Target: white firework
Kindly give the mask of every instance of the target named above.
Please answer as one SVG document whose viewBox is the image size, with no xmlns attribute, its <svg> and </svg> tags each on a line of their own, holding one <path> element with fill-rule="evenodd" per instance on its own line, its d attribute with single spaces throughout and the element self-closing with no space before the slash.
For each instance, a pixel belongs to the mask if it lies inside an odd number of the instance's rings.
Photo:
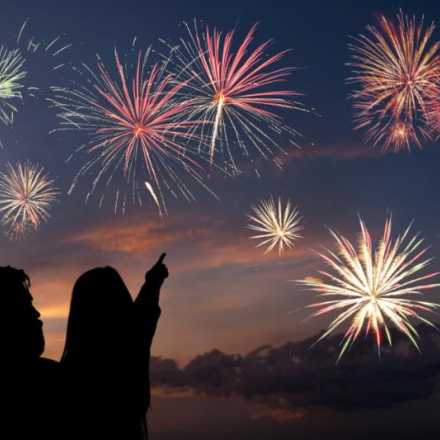
<svg viewBox="0 0 440 440">
<path fill-rule="evenodd" d="M 252 208 L 252 213 L 248 215 L 250 222 L 247 228 L 258 233 L 250 237 L 251 239 L 260 240 L 256 247 L 267 246 L 265 253 L 268 253 L 277 248 L 280 255 L 287 249 L 293 247 L 296 240 L 301 238 L 300 232 L 303 228 L 299 211 L 289 200 L 284 205 L 280 197 L 276 203 L 272 197 L 267 200 L 260 202 L 260 204 Z"/>
<path fill-rule="evenodd" d="M 50 179 L 44 169 L 38 165 L 27 162 L 26 163 L 8 164 L 6 171 L 0 174 L 0 212 L 2 215 L 2 222 L 9 230 L 11 236 L 21 235 L 29 230 L 37 230 L 43 221 L 47 221 L 52 203 L 56 200 L 59 193 L 54 184 L 53 180 Z"/>
</svg>

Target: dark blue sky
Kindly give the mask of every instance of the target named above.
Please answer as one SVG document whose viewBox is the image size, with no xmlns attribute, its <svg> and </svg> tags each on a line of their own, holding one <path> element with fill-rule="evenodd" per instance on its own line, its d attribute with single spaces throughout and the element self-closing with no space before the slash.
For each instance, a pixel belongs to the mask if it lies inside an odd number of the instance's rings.
<svg viewBox="0 0 440 440">
<path fill-rule="evenodd" d="M 33 280 L 34 296 L 45 317 L 48 356 L 58 357 L 63 344 L 64 327 L 71 286 L 80 273 L 91 266 L 109 264 L 119 269 L 135 294 L 144 272 L 162 250 L 166 250 L 171 273 L 163 303 L 164 312 L 154 348 L 155 355 L 172 357 L 183 364 L 199 353 L 217 348 L 227 352 L 245 353 L 257 346 L 313 337 L 326 324 L 326 320 L 304 321 L 310 296 L 289 281 L 314 274 L 322 265 L 311 251 L 323 244 L 331 245 L 325 226 L 331 226 L 354 240 L 358 231 L 357 214 L 363 215 L 372 231 L 379 234 L 386 216 L 392 212 L 396 231 L 415 219 L 415 227 L 427 240 L 435 257 L 434 266 L 440 269 L 440 204 L 438 199 L 440 155 L 439 142 L 425 143 L 422 151 L 383 154 L 364 143 L 362 133 L 353 131 L 353 112 L 346 79 L 349 74 L 349 37 L 364 31 L 367 25 L 375 22 L 377 14 L 395 15 L 401 7 L 408 14 L 424 15 L 427 23 L 440 21 L 440 5 L 435 1 L 286 1 L 260 2 L 239 0 L 218 2 L 196 1 L 126 1 L 116 2 L 86 1 L 66 2 L 2 1 L 0 40 L 10 48 L 24 19 L 29 18 L 27 32 L 44 41 L 62 33 L 73 45 L 64 58 L 68 66 L 93 63 L 96 52 L 111 61 L 114 46 L 127 51 L 135 35 L 140 46 L 161 48 L 159 37 L 172 42 L 185 34 L 181 23 L 195 18 L 225 31 L 235 28 L 239 37 L 258 21 L 257 42 L 273 38 L 272 51 L 291 49 L 285 63 L 300 68 L 292 76 L 288 86 L 304 93 L 303 102 L 318 114 L 294 112 L 287 114 L 289 124 L 303 133 L 302 149 L 289 156 L 282 171 L 269 162 L 261 164 L 262 178 L 250 172 L 236 178 L 216 178 L 210 184 L 220 198 L 219 202 L 200 190 L 195 203 L 189 205 L 180 200 L 169 201 L 169 216 L 161 220 L 153 204 L 129 208 L 125 216 L 114 216 L 111 204 L 99 209 L 96 199 L 84 205 L 85 187 L 80 187 L 70 196 L 64 195 L 55 207 L 51 219 L 38 232 L 19 242 L 10 242 L 4 234 L 0 239 L 0 262 L 26 268 Z M 4 149 L 0 149 L 0 167 L 7 162 L 30 159 L 44 165 L 56 179 L 64 194 L 77 170 L 65 160 L 83 140 L 78 133 L 49 133 L 57 124 L 54 110 L 47 108 L 45 87 L 54 84 L 66 84 L 73 78 L 67 69 L 51 73 L 52 58 L 27 55 L 28 82 L 40 86 L 40 100 L 25 96 L 13 126 L 0 128 Z M 295 250 L 282 257 L 263 255 L 248 238 L 246 215 L 251 205 L 270 195 L 288 197 L 297 203 L 305 220 L 304 238 Z M 234 401 L 234 407 L 246 414 L 246 424 L 238 422 L 224 401 L 217 406 L 223 424 L 232 420 L 236 437 L 258 429 L 264 439 L 276 425 L 277 438 L 291 438 L 293 431 L 307 439 L 307 428 L 317 435 L 343 432 L 351 439 L 357 422 L 369 420 L 364 413 L 353 416 L 344 432 L 342 417 L 325 412 L 327 431 L 313 429 L 313 416 L 302 427 L 291 430 L 289 425 L 302 410 L 285 415 L 288 421 L 277 424 L 284 414 L 263 415 L 263 422 L 252 414 L 264 412 L 259 406 L 250 408 L 240 401 Z M 159 395 L 156 431 L 173 440 L 179 431 L 190 429 L 185 420 L 169 426 L 165 415 L 192 397 L 173 396 L 169 400 Z M 210 401 L 200 437 L 219 426 L 209 409 L 216 401 Z M 418 423 L 425 423 L 433 403 L 427 398 L 416 408 Z M 378 423 L 375 431 L 389 432 L 391 437 L 399 432 Z M 413 412 L 410 406 L 401 413 L 389 411 L 393 419 Z M 193 408 L 203 406 L 202 398 L 194 398 Z M 440 29 L 435 30 L 434 39 L 440 39 Z M 440 301 L 440 291 L 431 296 Z"/>
<path fill-rule="evenodd" d="M 330 226 L 354 239 L 357 228 L 357 214 L 363 215 L 373 231 L 379 232 L 386 215 L 393 212 L 396 230 L 415 220 L 415 226 L 431 244 L 434 255 L 440 251 L 438 229 L 439 205 L 437 201 L 439 151 L 437 143 L 425 144 L 423 150 L 383 155 L 362 141 L 362 133 L 353 131 L 352 106 L 346 81 L 350 54 L 347 45 L 351 36 L 358 34 L 381 13 L 396 14 L 400 6 L 408 13 L 425 14 L 426 23 L 436 19 L 440 12 L 433 2 L 424 2 L 423 7 L 415 2 L 332 2 L 259 3 L 231 2 L 209 5 L 204 2 L 168 2 L 160 3 L 127 1 L 114 4 L 95 2 L 23 4 L 19 7 L 14 3 L 4 5 L 5 22 L 0 34 L 6 46 L 14 47 L 17 32 L 24 20 L 30 18 L 23 36 L 47 42 L 60 33 L 74 46 L 61 57 L 67 68 L 52 73 L 53 58 L 27 53 L 28 85 L 39 85 L 38 100 L 25 95 L 13 126 L 2 128 L 1 138 L 5 147 L 0 152 L 2 162 L 30 159 L 44 165 L 55 178 L 62 191 L 67 191 L 80 161 L 66 164 L 65 160 L 85 139 L 78 133 L 47 133 L 58 125 L 54 109 L 48 109 L 44 99 L 49 85 L 66 84 L 75 77 L 68 69 L 84 61 L 93 66 L 96 52 L 111 63 L 113 47 L 128 51 L 135 35 L 140 47 L 151 45 L 161 50 L 160 37 L 173 43 L 186 34 L 180 23 L 196 19 L 226 31 L 234 28 L 241 37 L 255 22 L 259 22 L 257 42 L 273 38 L 272 51 L 292 49 L 285 63 L 300 68 L 291 77 L 289 86 L 304 93 L 303 101 L 308 108 L 315 108 L 317 114 L 293 112 L 286 115 L 289 124 L 303 133 L 300 152 L 293 150 L 281 171 L 270 162 L 256 161 L 261 167 L 262 177 L 258 179 L 251 170 L 236 178 L 215 178 L 209 184 L 219 197 L 219 201 L 202 191 L 196 191 L 197 201 L 190 205 L 181 200 L 169 200 L 169 217 L 160 219 L 152 202 L 143 207 L 130 206 L 125 216 L 114 216 L 111 202 L 99 209 L 97 199 L 83 203 L 88 187 L 85 182 L 70 196 L 64 195 L 54 209 L 52 219 L 37 233 L 16 244 L 2 237 L 2 248 L 12 263 L 26 268 L 47 281 L 48 273 L 69 274 L 68 278 L 62 278 L 63 292 L 42 294 L 41 303 L 67 304 L 69 294 L 68 283 L 86 266 L 110 263 L 130 272 L 130 280 L 135 286 L 144 268 L 143 258 L 167 246 L 170 262 L 178 270 L 185 253 L 190 253 L 195 262 L 217 254 L 209 270 L 195 266 L 184 270 L 186 279 L 170 279 L 173 290 L 188 289 L 193 292 L 188 300 L 179 296 L 178 303 L 196 305 L 202 296 L 201 280 L 215 279 L 213 290 L 226 294 L 229 277 L 238 272 L 240 291 L 237 308 L 246 306 L 246 318 L 243 322 L 243 309 L 233 320 L 234 331 L 251 326 L 256 314 L 261 313 L 270 305 L 275 315 L 265 319 L 266 329 L 249 341 L 214 330 L 214 341 L 202 339 L 193 347 L 192 354 L 213 345 L 236 350 L 251 348 L 256 339 L 267 337 L 272 342 L 300 336 L 317 330 L 321 324 L 294 325 L 288 316 L 271 319 L 285 309 L 296 309 L 308 302 L 287 280 L 305 277 L 304 264 L 312 274 L 318 266 L 310 250 L 329 240 L 324 226 Z M 270 195 L 288 197 L 295 201 L 303 214 L 305 225 L 304 238 L 294 254 L 280 260 L 262 255 L 247 238 L 246 215 L 251 205 Z M 273 303 L 259 282 L 247 275 L 261 265 L 270 278 L 276 279 L 282 299 Z M 103 247 L 92 234 L 116 229 L 122 235 L 114 246 Z M 130 252 L 130 244 L 139 240 L 136 234 L 144 234 L 155 246 Z M 187 359 L 190 354 L 175 353 L 170 330 L 169 340 L 161 351 Z M 212 308 L 218 296 L 205 300 Z M 266 297 L 253 303 L 252 295 Z M 256 282 L 262 292 L 254 292 Z M 436 31 L 433 38 L 440 38 L 440 32 Z M 285 324 L 277 329 L 280 318 Z M 188 244 L 186 236 L 195 237 Z M 236 261 L 237 253 L 244 255 Z M 221 302 L 228 303 L 229 295 Z"/>
</svg>

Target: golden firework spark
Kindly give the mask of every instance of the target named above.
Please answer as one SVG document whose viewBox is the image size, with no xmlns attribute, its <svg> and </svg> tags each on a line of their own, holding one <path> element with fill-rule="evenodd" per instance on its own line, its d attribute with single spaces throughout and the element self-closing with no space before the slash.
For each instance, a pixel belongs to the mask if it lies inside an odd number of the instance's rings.
<svg viewBox="0 0 440 440">
<path fill-rule="evenodd" d="M 375 245 L 365 223 L 360 219 L 361 232 L 358 250 L 344 237 L 331 230 L 331 234 L 337 243 L 337 251 L 319 254 L 332 269 L 332 273 L 320 271 L 325 281 L 308 278 L 299 282 L 310 288 L 322 297 L 330 298 L 308 306 L 317 310 L 313 313 L 314 317 L 333 312 L 339 313 L 318 340 L 324 339 L 345 323 L 349 323 L 342 341 L 342 346 L 338 361 L 364 330 L 366 334 L 374 332 L 376 345 L 379 353 L 385 335 L 389 345 L 393 345 L 390 330 L 390 323 L 408 337 L 415 347 L 419 349 L 417 341 L 419 335 L 411 320 L 419 321 L 434 326 L 432 322 L 422 316 L 419 312 L 431 312 L 440 307 L 438 304 L 414 298 L 422 297 L 424 291 L 440 286 L 439 283 L 428 282 L 440 273 L 421 273 L 430 263 L 432 259 L 424 257 L 427 249 L 422 247 L 423 241 L 418 234 L 410 238 L 411 225 L 394 240 L 391 235 L 392 223 L 390 217 L 386 222 L 381 240 Z"/>
<path fill-rule="evenodd" d="M 2 215 L 2 223 L 7 226 L 12 236 L 21 235 L 29 230 L 37 230 L 42 222 L 49 218 L 49 212 L 51 204 L 56 200 L 59 193 L 55 187 L 53 180 L 50 179 L 43 168 L 28 162 L 27 163 L 8 164 L 5 172 L 0 174 L 0 212 Z"/>
<path fill-rule="evenodd" d="M 261 202 L 259 205 L 252 208 L 253 213 L 248 215 L 250 222 L 248 229 L 258 232 L 258 234 L 250 237 L 252 239 L 261 240 L 257 247 L 263 246 L 267 246 L 265 253 L 269 253 L 277 246 L 280 256 L 285 249 L 293 247 L 296 240 L 302 236 L 298 233 L 303 229 L 298 209 L 289 201 L 284 205 L 280 198 L 276 203 L 272 197 L 269 199 Z"/>
<path fill-rule="evenodd" d="M 381 15 L 378 26 L 367 26 L 368 34 L 358 36 L 350 46 L 353 54 L 351 64 L 354 72 L 348 81 L 356 85 L 356 89 L 352 95 L 356 112 L 355 121 L 355 129 L 366 129 L 366 140 L 376 145 L 382 144 L 384 150 L 392 149 L 397 152 L 404 148 L 409 150 L 412 144 L 421 147 L 421 140 L 432 138 L 432 132 L 425 116 L 431 101 L 440 95 L 440 42 L 430 42 L 435 27 L 433 23 L 429 27 L 424 27 L 423 18 L 419 23 L 415 17 L 405 16 L 401 10 L 395 22 Z"/>
</svg>

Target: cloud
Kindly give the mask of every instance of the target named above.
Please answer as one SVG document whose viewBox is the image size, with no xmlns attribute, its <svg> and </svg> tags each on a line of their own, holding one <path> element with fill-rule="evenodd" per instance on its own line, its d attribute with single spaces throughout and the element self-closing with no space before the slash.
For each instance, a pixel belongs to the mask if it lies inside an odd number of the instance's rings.
<svg viewBox="0 0 440 440">
<path fill-rule="evenodd" d="M 392 407 L 401 403 L 431 398 L 440 382 L 440 336 L 435 330 L 427 326 L 420 326 L 422 356 L 401 334 L 394 334 L 394 348 L 384 347 L 379 360 L 369 340 L 356 344 L 337 366 L 335 362 L 340 347 L 338 335 L 325 340 L 311 349 L 314 339 L 286 343 L 279 347 L 262 346 L 245 356 L 226 354 L 216 349 L 198 356 L 181 368 L 172 359 L 153 358 L 151 365 L 152 384 L 157 386 L 190 388 L 200 393 L 216 396 L 239 395 L 258 402 L 266 402 L 271 410 L 263 411 L 255 417 L 270 415 L 281 420 L 300 418 L 309 410 L 321 408 L 344 412 Z"/>
<path fill-rule="evenodd" d="M 348 145 L 341 143 L 334 145 L 310 145 L 295 148 L 289 145 L 283 152 L 277 153 L 270 162 L 262 158 L 255 158 L 253 161 L 240 164 L 240 174 L 245 175 L 260 175 L 260 171 L 256 172 L 256 170 L 266 170 L 266 173 L 270 169 L 276 173 L 280 171 L 291 162 L 296 161 L 302 161 L 328 159 L 341 161 L 358 160 L 374 158 L 380 158 L 384 153 L 378 148 L 368 146 L 361 143 Z"/>
<path fill-rule="evenodd" d="M 197 394 L 195 390 L 191 388 L 187 387 L 172 387 L 166 386 L 168 387 L 156 387 L 152 390 L 152 394 L 160 398 L 185 399 L 189 397 L 195 397 Z"/>
<path fill-rule="evenodd" d="M 375 148 L 360 144 L 356 145 L 352 145 L 348 146 L 344 145 L 319 146 L 307 147 L 299 149 L 290 149 L 287 153 L 278 155 L 277 160 L 283 164 L 292 160 L 309 159 L 326 159 L 326 158 L 338 160 L 353 160 L 375 158 L 382 156 L 383 154 L 379 148 Z"/>
<path fill-rule="evenodd" d="M 172 235 L 164 226 L 141 223 L 140 224 L 128 225 L 124 226 L 118 225 L 110 225 L 100 226 L 77 234 L 68 240 L 71 243 L 77 243 L 84 244 L 100 252 L 113 252 L 129 254 L 143 254 L 150 249 L 156 249 L 176 240 L 177 242 L 177 237 Z"/>
<path fill-rule="evenodd" d="M 68 239 L 69 244 L 79 244 L 91 250 L 103 253 L 121 254 L 131 258 L 143 258 L 147 255 L 154 255 L 166 249 L 179 260 L 178 271 L 182 272 L 196 270 L 205 270 L 227 266 L 240 265 L 253 265 L 261 263 L 286 261 L 294 257 L 299 258 L 309 253 L 305 240 L 300 241 L 297 247 L 286 252 L 281 259 L 277 253 L 265 254 L 262 249 L 255 249 L 255 242 L 249 240 L 246 231 L 238 235 L 225 221 L 188 213 L 183 221 L 168 219 L 160 224 L 147 222 L 143 219 L 137 219 L 128 224 L 122 224 L 116 223 L 100 225 L 76 234 Z"/>
<path fill-rule="evenodd" d="M 300 409 L 294 410 L 287 408 L 274 408 L 262 406 L 257 409 L 251 414 L 250 418 L 255 420 L 262 419 L 270 419 L 280 424 L 285 424 L 298 421 L 298 420 L 302 420 L 306 417 L 306 412 Z"/>
</svg>

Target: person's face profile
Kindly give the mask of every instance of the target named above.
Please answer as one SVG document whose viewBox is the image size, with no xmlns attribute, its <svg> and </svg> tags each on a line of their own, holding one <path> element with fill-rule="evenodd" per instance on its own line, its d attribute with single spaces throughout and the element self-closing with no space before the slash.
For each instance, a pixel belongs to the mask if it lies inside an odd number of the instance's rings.
<svg viewBox="0 0 440 440">
<path fill-rule="evenodd" d="M 27 289 L 24 285 L 16 291 L 8 294 L 9 299 L 3 314 L 3 323 L 5 327 L 5 331 L 10 335 L 9 341 L 6 345 L 10 345 L 11 351 L 18 355 L 25 357 L 37 357 L 41 355 L 44 350 L 44 346 L 43 325 L 40 319 L 40 314 L 35 307 L 33 303 L 33 298 Z"/>
<path fill-rule="evenodd" d="M 33 299 L 29 292 L 26 292 L 26 295 L 24 299 L 26 303 L 25 306 L 26 313 L 25 314 L 25 318 L 28 324 L 28 333 L 30 346 L 29 348 L 29 352 L 34 355 L 41 355 L 44 350 L 43 324 L 40 318 L 40 314 L 33 304 Z"/>
</svg>

